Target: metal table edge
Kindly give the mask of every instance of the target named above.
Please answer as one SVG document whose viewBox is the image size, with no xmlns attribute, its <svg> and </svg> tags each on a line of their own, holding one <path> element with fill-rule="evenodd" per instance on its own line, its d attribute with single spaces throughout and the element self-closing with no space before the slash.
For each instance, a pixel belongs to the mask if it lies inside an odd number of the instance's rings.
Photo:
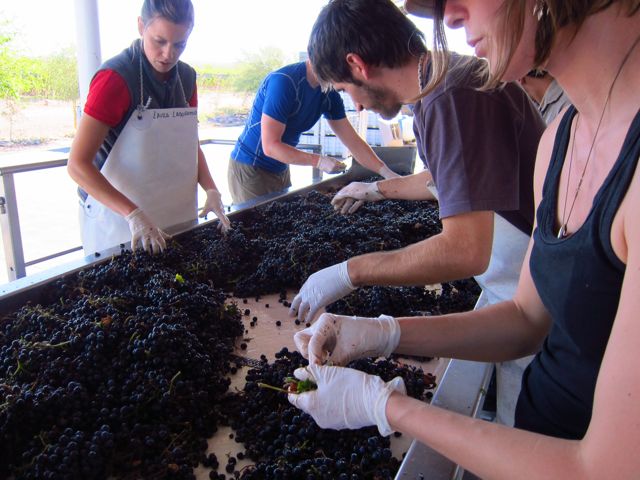
<svg viewBox="0 0 640 480">
<path fill-rule="evenodd" d="M 473 361 L 450 359 L 432 400 L 431 405 L 467 416 L 475 417 L 484 400 L 486 391 L 491 375 L 493 364 Z M 451 480 L 455 478 L 459 478 L 463 471 L 453 462 L 428 446 L 414 439 L 396 475 L 395 480 L 419 479 L 432 480 Z"/>
</svg>

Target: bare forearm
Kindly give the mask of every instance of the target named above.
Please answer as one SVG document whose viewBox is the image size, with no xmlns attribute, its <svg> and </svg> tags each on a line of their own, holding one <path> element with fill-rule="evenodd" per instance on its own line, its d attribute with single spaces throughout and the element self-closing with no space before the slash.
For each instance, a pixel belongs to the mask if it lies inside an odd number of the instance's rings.
<svg viewBox="0 0 640 480">
<path fill-rule="evenodd" d="M 465 278 L 482 273 L 480 269 L 468 261 L 467 257 L 461 254 L 464 250 L 463 246 L 440 234 L 404 248 L 387 252 L 376 252 L 355 257 L 349 260 L 348 269 L 351 280 L 355 286 L 378 285 L 406 286 L 415 285 L 427 285 Z"/>
<path fill-rule="evenodd" d="M 535 353 L 546 334 L 546 326 L 530 321 L 512 300 L 468 312 L 438 316 L 397 318 L 401 328 L 401 337 L 396 352 L 413 355 L 440 357 L 489 362 L 497 362 L 511 360 Z"/>
<path fill-rule="evenodd" d="M 348 149 L 351 153 L 356 161 L 366 168 L 374 172 L 378 173 L 381 168 L 385 166 L 384 162 L 377 156 L 369 145 L 360 137 L 346 118 L 338 120 L 330 120 L 329 124 L 331 128 L 340 140 Z"/>
<path fill-rule="evenodd" d="M 113 186 L 102 174 L 94 164 L 93 161 L 100 146 L 104 140 L 110 127 L 106 124 L 85 113 L 80 122 L 77 134 L 73 141 L 68 161 L 67 170 L 72 179 L 85 191 L 98 201 L 120 215 L 126 216 L 138 207 L 135 204 Z"/>
<path fill-rule="evenodd" d="M 385 198 L 390 199 L 415 200 L 435 200 L 435 196 L 427 189 L 427 183 L 431 178 L 430 172 L 423 171 L 415 174 L 386 180 L 378 182 L 378 188 Z"/>
<path fill-rule="evenodd" d="M 461 466 L 484 479 L 512 479 L 516 478 L 541 479 L 590 478 L 585 470 L 580 457 L 580 442 L 554 438 L 511 428 L 482 420 L 475 419 L 434 407 L 394 392 L 390 397 L 386 407 L 387 417 L 392 427 L 424 443 Z"/>
<path fill-rule="evenodd" d="M 372 172 L 379 173 L 381 169 L 386 165 L 369 147 L 368 151 L 358 152 L 351 151 L 352 154 L 355 160 L 363 166 Z M 365 144 L 367 147 L 369 146 Z"/>
<path fill-rule="evenodd" d="M 313 166 L 317 165 L 319 155 L 302 151 L 282 142 L 272 142 L 269 146 L 263 145 L 265 154 L 283 163 L 292 165 Z"/>
<path fill-rule="evenodd" d="M 385 166 L 384 162 L 378 157 L 367 143 L 363 141 L 360 137 L 355 137 L 358 139 L 352 142 L 352 145 L 348 145 L 343 141 L 353 156 L 356 161 L 366 168 L 374 172 L 379 172 L 381 168 Z"/>
<path fill-rule="evenodd" d="M 84 190 L 95 199 L 115 212 L 123 216 L 127 215 L 137 208 L 135 204 L 123 194 L 115 188 L 109 182 L 93 165 L 89 167 L 79 167 L 71 161 L 68 170 L 69 174 L 74 181 Z"/>
</svg>

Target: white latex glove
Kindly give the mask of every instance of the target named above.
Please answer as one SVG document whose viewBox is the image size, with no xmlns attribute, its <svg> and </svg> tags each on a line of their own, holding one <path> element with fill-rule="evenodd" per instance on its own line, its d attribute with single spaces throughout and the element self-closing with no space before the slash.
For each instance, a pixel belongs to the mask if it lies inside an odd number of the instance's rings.
<svg viewBox="0 0 640 480">
<path fill-rule="evenodd" d="M 316 167 L 324 172 L 329 173 L 337 173 L 345 169 L 345 164 L 337 159 L 329 156 L 323 155 L 319 155 L 318 161 Z"/>
<path fill-rule="evenodd" d="M 199 216 L 200 218 L 204 218 L 209 212 L 213 212 L 219 220 L 218 228 L 225 233 L 230 229 L 230 220 L 225 214 L 220 192 L 216 189 L 208 189 L 206 192 L 207 198 Z"/>
<path fill-rule="evenodd" d="M 401 331 L 398 321 L 394 317 L 382 315 L 376 318 L 345 316 L 324 313 L 319 317 L 318 321 L 309 327 L 296 333 L 294 337 L 294 342 L 298 351 L 313 364 L 323 364 L 329 361 L 337 365 L 344 365 L 353 360 L 366 357 L 390 356 L 396 349 L 400 341 Z"/>
<path fill-rule="evenodd" d="M 386 179 L 395 178 L 400 177 L 400 175 L 395 172 L 385 165 L 383 165 L 379 170 L 377 173 Z"/>
<path fill-rule="evenodd" d="M 363 182 L 352 182 L 344 187 L 339 191 L 335 195 L 331 202 L 335 209 L 340 211 L 343 214 L 353 214 L 364 202 L 373 201 L 378 201 L 386 199 L 379 190 L 376 182 L 369 183 Z"/>
<path fill-rule="evenodd" d="M 290 403 L 312 416 L 320 428 L 343 429 L 356 429 L 376 424 L 381 435 L 386 436 L 393 433 L 386 416 L 386 406 L 389 396 L 396 391 L 406 396 L 406 390 L 402 377 L 396 377 L 389 382 L 384 382 L 380 377 L 363 373 L 357 370 L 341 367 L 310 365 L 309 367 L 296 369 L 293 375 L 300 380 L 305 380 L 311 378 L 317 385 L 318 389 L 298 394 L 289 394 L 288 399 Z"/>
<path fill-rule="evenodd" d="M 348 272 L 347 261 L 320 270 L 309 276 L 292 302 L 289 312 L 290 316 L 296 316 L 300 321 L 309 322 L 313 320 L 320 309 L 352 292 L 355 288 L 350 279 Z"/>
<path fill-rule="evenodd" d="M 153 253 L 161 253 L 166 247 L 166 239 L 172 238 L 156 226 L 140 208 L 137 208 L 124 218 L 128 222 L 132 237 L 131 242 L 132 250 L 135 252 L 139 241 L 145 251 Z"/>
</svg>

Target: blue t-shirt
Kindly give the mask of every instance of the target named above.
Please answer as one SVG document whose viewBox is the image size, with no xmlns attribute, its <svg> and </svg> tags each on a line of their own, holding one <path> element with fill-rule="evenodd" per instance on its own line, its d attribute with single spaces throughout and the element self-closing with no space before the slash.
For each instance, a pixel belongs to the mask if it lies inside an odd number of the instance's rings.
<svg viewBox="0 0 640 480">
<path fill-rule="evenodd" d="M 346 117 L 342 99 L 336 91 L 323 92 L 320 87 L 312 88 L 306 78 L 306 65 L 304 61 L 286 66 L 267 75 L 258 89 L 249 117 L 230 157 L 239 162 L 261 168 L 274 173 L 283 173 L 289 166 L 265 155 L 262 147 L 261 136 L 261 119 L 263 113 L 286 125 L 281 141 L 295 148 L 302 133 L 312 128 L 322 115 L 331 120 L 338 120 Z"/>
</svg>

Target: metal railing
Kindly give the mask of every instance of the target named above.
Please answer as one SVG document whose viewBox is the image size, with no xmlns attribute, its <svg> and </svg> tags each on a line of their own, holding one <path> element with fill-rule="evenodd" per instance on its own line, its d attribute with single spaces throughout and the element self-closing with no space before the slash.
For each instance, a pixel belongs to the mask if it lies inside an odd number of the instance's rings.
<svg viewBox="0 0 640 480">
<path fill-rule="evenodd" d="M 2 241 L 4 249 L 8 280 L 12 281 L 26 276 L 26 267 L 36 265 L 83 249 L 80 245 L 42 257 L 27 261 L 25 259 L 18 209 L 18 203 L 14 176 L 18 174 L 62 167 L 66 167 L 68 160 L 67 155 L 69 148 L 60 150 L 60 157 L 34 162 L 18 163 L 14 165 L 0 166 L 0 228 L 2 235 Z M 224 139 L 205 139 L 200 141 L 200 145 L 234 145 L 236 141 Z M 320 154 L 321 146 L 313 144 L 304 144 L 297 147 Z M 319 170 L 313 169 L 312 181 L 322 175 Z"/>
</svg>

